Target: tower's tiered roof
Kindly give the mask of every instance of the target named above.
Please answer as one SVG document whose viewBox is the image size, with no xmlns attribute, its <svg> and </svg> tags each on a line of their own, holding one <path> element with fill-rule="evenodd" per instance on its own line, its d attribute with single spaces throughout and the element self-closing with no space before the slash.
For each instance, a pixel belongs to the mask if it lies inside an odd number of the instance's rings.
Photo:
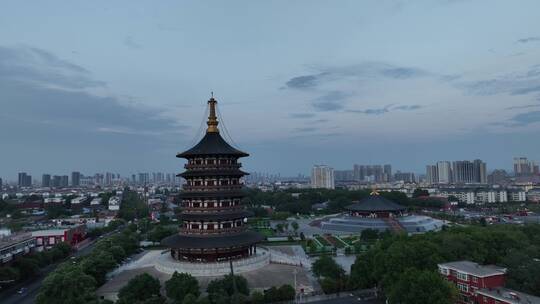
<svg viewBox="0 0 540 304">
<path fill-rule="evenodd" d="M 225 141 L 218 132 L 207 132 L 203 138 L 195 146 L 188 150 L 177 154 L 177 157 L 182 158 L 186 158 L 199 156 L 228 155 L 240 157 L 245 157 L 250 155 L 234 148 Z"/>
</svg>

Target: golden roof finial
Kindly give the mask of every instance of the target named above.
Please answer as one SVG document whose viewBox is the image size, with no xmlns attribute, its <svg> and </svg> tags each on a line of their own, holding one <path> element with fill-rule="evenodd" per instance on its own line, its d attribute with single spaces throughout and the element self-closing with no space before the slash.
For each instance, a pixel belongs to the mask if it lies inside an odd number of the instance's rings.
<svg viewBox="0 0 540 304">
<path fill-rule="evenodd" d="M 380 194 L 377 189 L 376 187 L 373 187 L 371 192 L 370 195 L 378 195 Z"/>
<path fill-rule="evenodd" d="M 208 127 L 206 132 L 209 133 L 219 133 L 217 116 L 216 115 L 216 106 L 217 102 L 218 101 L 213 98 L 213 92 L 211 92 L 211 97 L 208 101 L 210 112 L 209 110 L 209 115 L 207 123 Z"/>
</svg>

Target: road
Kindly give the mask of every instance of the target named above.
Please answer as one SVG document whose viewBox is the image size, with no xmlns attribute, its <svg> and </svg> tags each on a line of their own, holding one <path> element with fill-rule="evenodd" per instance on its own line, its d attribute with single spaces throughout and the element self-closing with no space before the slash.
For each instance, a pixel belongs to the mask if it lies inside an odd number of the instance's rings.
<svg viewBox="0 0 540 304">
<path fill-rule="evenodd" d="M 31 282 L 29 282 L 23 286 L 19 286 L 10 289 L 0 294 L 1 295 L 0 304 L 33 304 L 37 295 L 38 295 L 41 284 L 45 277 L 57 267 L 59 263 L 55 263 L 57 264 L 50 265 L 44 268 L 41 273 L 34 278 Z M 77 257 L 86 255 L 90 253 L 94 248 L 96 243 L 100 238 L 95 240 L 84 248 L 78 251 L 71 255 L 73 257 Z M 18 294 L 17 291 L 20 287 L 28 288 L 23 294 Z M 115 233 L 119 232 L 119 230 L 116 230 L 103 235 L 103 238 L 107 237 Z"/>
</svg>

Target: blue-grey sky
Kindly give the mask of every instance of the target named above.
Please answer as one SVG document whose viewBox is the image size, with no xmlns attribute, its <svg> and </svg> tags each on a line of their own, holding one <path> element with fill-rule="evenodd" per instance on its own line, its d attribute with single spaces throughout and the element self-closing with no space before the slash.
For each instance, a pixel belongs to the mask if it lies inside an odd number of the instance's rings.
<svg viewBox="0 0 540 304">
<path fill-rule="evenodd" d="M 0 12 L 0 176 L 12 180 L 20 170 L 38 175 L 45 173 L 66 173 L 76 170 L 90 174 L 107 170 L 127 174 L 148 171 L 181 172 L 182 162 L 173 156 L 194 142 L 211 90 L 215 93 L 228 130 L 238 147 L 252 154 L 243 161 L 246 170 L 288 174 L 307 173 L 313 163 L 323 163 L 342 169 L 351 167 L 353 163 L 392 163 L 395 169 L 423 172 L 425 164 L 440 160 L 484 158 L 490 168 L 510 168 L 513 156 L 523 155 L 540 160 L 540 1 L 460 0 L 282 1 L 3 1 Z"/>
</svg>

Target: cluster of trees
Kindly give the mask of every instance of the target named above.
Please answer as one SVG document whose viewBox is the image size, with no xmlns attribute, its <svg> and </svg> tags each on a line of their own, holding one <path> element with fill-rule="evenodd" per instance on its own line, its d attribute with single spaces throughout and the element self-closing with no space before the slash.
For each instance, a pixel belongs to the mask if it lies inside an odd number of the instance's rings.
<svg viewBox="0 0 540 304">
<path fill-rule="evenodd" d="M 276 211 L 287 212 L 293 214 L 308 214 L 312 213 L 312 205 L 318 203 L 329 201 L 329 212 L 340 210 L 345 206 L 350 204 L 353 200 L 357 200 L 369 195 L 369 191 L 362 190 L 358 191 L 351 191 L 339 189 L 332 190 L 324 189 L 300 189 L 266 192 L 256 189 L 246 189 L 246 196 L 244 199 L 246 204 L 255 206 L 268 205 L 274 207 Z M 293 196 L 292 193 L 299 193 L 299 196 Z M 260 209 L 256 214 L 262 212 Z"/>
<path fill-rule="evenodd" d="M 208 285 L 207 290 L 207 296 L 201 296 L 200 289 L 197 279 L 189 274 L 175 272 L 170 279 L 165 282 L 165 286 L 166 296 L 176 304 L 240 304 L 247 303 L 260 304 L 291 300 L 294 299 L 295 293 L 294 288 L 289 285 L 283 285 L 280 287 L 272 287 L 264 292 L 254 291 L 250 296 L 247 280 L 241 276 L 235 275 L 227 275 L 220 279 L 212 280 Z M 118 303 L 123 304 L 131 303 L 152 304 L 161 304 L 167 302 L 167 299 L 160 294 L 161 286 L 159 280 L 144 272 L 130 280 L 127 285 L 120 290 Z"/>
<path fill-rule="evenodd" d="M 36 299 L 36 303 L 40 304 L 51 303 L 96 303 L 95 289 L 106 282 L 106 274 L 113 269 L 123 260 L 128 256 L 134 253 L 138 249 L 139 235 L 135 232 L 137 229 L 136 225 L 130 225 L 125 230 L 120 233 L 105 239 L 99 241 L 91 254 L 78 259 L 62 263 L 57 269 L 49 274 L 44 280 L 41 287 L 40 292 Z"/>
<path fill-rule="evenodd" d="M 327 293 L 334 293 L 342 291 L 349 289 L 349 283 L 348 285 L 349 278 L 346 274 L 344 270 L 331 256 L 327 255 L 322 255 L 318 260 L 313 263 L 312 268 L 313 273 L 316 275 L 324 292 Z"/>
<path fill-rule="evenodd" d="M 515 289 L 535 295 L 540 295 L 540 262 L 536 260 L 540 255 L 540 225 L 529 225 L 521 227 L 506 225 L 484 227 L 475 226 L 450 228 L 438 233 L 431 233 L 409 237 L 404 235 L 387 235 L 366 252 L 359 255 L 351 268 L 349 289 L 380 287 L 392 302 L 401 303 L 453 303 L 457 295 L 456 288 L 444 280 L 437 272 L 437 263 L 460 260 L 469 260 L 482 264 L 495 264 L 509 268 L 507 287 Z M 428 289 L 429 293 L 417 292 Z"/>
<path fill-rule="evenodd" d="M 0 267 L 0 281 L 7 282 L 11 282 L 10 285 L 29 278 L 37 274 L 41 268 L 66 258 L 71 253 L 71 246 L 65 243 L 59 243 L 49 250 L 47 251 L 32 253 L 18 258 L 9 266 Z"/>
<path fill-rule="evenodd" d="M 288 232 L 290 229 L 291 227 L 295 234 L 296 234 L 299 228 L 299 226 L 298 222 L 294 221 L 290 222 L 289 224 L 289 222 L 279 223 L 276 225 L 276 230 L 281 233 L 286 232 Z"/>
<path fill-rule="evenodd" d="M 1 198 L 0 199 L 0 217 L 5 217 L 6 214 L 13 214 L 16 209 L 14 204 L 11 204 L 5 201 Z"/>
<path fill-rule="evenodd" d="M 109 222 L 106 226 L 99 228 L 95 228 L 89 231 L 88 232 L 86 236 L 92 239 L 94 239 L 106 233 L 113 231 L 119 227 L 123 225 L 125 225 L 125 221 L 120 219 L 119 219 Z"/>
<path fill-rule="evenodd" d="M 123 193 L 123 199 L 119 210 L 118 217 L 123 219 L 127 221 L 131 221 L 135 219 L 142 219 L 148 217 L 149 211 L 148 207 L 141 197 L 137 193 L 126 188 Z"/>
<path fill-rule="evenodd" d="M 261 205 L 269 205 L 275 208 L 276 212 L 283 212 L 288 216 L 291 214 L 313 214 L 312 205 L 317 203 L 328 202 L 328 207 L 324 212 L 331 213 L 340 212 L 354 201 L 358 201 L 366 197 L 370 194 L 371 190 L 321 189 L 294 189 L 266 192 L 256 189 L 246 189 L 245 205 L 252 205 L 251 210 L 259 217 L 266 217 L 268 215 L 265 209 L 258 207 Z M 444 206 L 444 202 L 442 200 L 419 198 L 428 195 L 426 190 L 416 189 L 415 194 L 412 199 L 407 197 L 404 193 L 396 191 L 388 192 L 380 192 L 380 195 L 405 206 L 412 207 L 429 207 L 440 208 Z M 293 197 L 292 193 L 300 193 Z"/>
</svg>

